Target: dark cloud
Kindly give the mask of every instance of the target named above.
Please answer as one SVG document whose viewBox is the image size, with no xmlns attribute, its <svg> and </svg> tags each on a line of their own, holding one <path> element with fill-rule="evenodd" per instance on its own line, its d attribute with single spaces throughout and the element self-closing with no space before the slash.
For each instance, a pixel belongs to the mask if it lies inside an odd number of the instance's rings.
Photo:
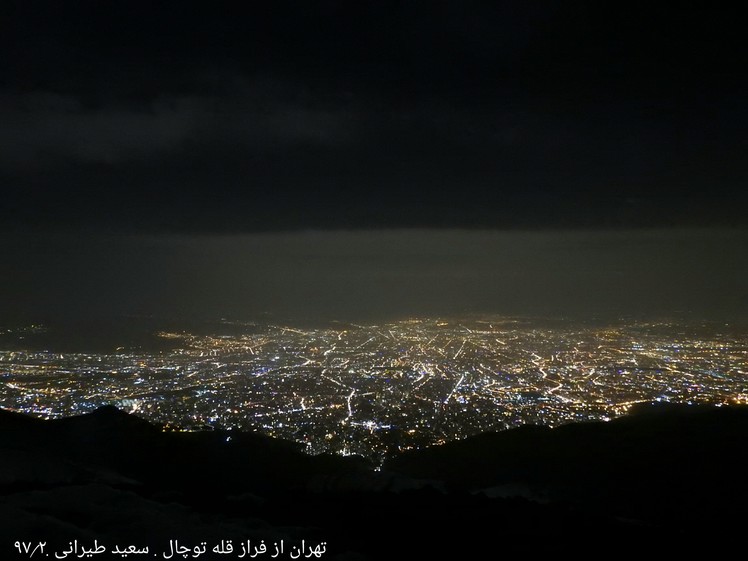
<svg viewBox="0 0 748 561">
<path fill-rule="evenodd" d="M 188 145 L 240 145 L 249 151 L 259 153 L 295 145 L 339 145 L 351 139 L 355 122 L 344 107 L 327 108 L 304 100 L 303 91 L 293 96 L 281 94 L 289 88 L 261 82 L 248 83 L 235 77 L 231 96 L 165 96 L 139 104 L 124 104 L 112 100 L 94 107 L 86 106 L 75 96 L 41 92 L 22 95 L 7 95 L 0 99 L 0 116 L 4 124 L 0 137 L 2 164 L 9 169 L 58 165 L 62 161 L 84 164 L 91 163 L 115 164 L 168 158 L 170 154 L 185 151 Z"/>
<path fill-rule="evenodd" d="M 0 45 L 6 55 L 0 64 L 0 178 L 8 211 L 3 227 L 102 227 L 133 230 L 240 231 L 310 228 L 418 226 L 526 227 L 745 224 L 739 209 L 746 196 L 732 194 L 747 178 L 746 150 L 742 32 L 733 14 L 710 7 L 669 9 L 625 3 L 561 2 L 527 3 L 431 2 L 254 2 L 250 3 L 132 2 L 115 6 L 85 1 L 72 4 L 10 2 L 5 5 Z"/>
</svg>

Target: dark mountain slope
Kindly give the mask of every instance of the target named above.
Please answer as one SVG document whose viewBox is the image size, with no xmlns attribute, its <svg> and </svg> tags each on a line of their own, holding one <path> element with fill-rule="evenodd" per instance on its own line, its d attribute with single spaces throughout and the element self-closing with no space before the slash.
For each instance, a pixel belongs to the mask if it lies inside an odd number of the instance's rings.
<svg viewBox="0 0 748 561">
<path fill-rule="evenodd" d="M 168 432 L 113 408 L 103 408 L 89 415 L 46 422 L 0 410 L 0 550 L 14 558 L 26 558 L 12 547 L 16 540 L 44 540 L 64 547 L 70 540 L 146 544 L 161 553 L 172 539 L 215 544 L 222 539 L 296 543 L 327 542 L 326 559 L 415 559 L 442 554 L 458 558 L 481 558 L 486 556 L 570 552 L 586 557 L 604 551 L 678 553 L 720 549 L 748 519 L 742 512 L 747 492 L 743 489 L 748 412 L 742 408 L 647 409 L 609 423 L 591 423 L 550 429 L 531 427 L 478 437 L 393 458 L 381 471 L 374 471 L 362 459 L 306 456 L 293 444 L 250 433 L 219 431 L 196 433 Z M 533 496 L 541 501 L 511 495 Z"/>
<path fill-rule="evenodd" d="M 744 482 L 748 458 L 748 407 L 675 406 L 658 404 L 636 407 L 629 415 L 613 421 L 571 424 L 552 429 L 533 425 L 498 433 L 490 433 L 436 447 L 403 454 L 387 463 L 386 468 L 408 476 L 440 480 L 450 489 L 510 494 L 517 493 L 555 501 L 564 501 L 654 523 L 675 526 L 686 523 L 713 525 L 732 524 L 730 517 L 715 515 L 748 498 Z"/>
</svg>

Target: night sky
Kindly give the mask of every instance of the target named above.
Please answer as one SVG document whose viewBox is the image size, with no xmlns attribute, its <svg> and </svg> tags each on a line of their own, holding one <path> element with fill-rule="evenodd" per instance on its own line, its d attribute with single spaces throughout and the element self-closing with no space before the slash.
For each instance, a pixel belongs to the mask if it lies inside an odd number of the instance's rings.
<svg viewBox="0 0 748 561">
<path fill-rule="evenodd" d="M 687 225 L 745 223 L 743 188 L 748 177 L 745 43 L 742 19 L 726 5 L 613 2 L 375 2 L 117 2 L 4 2 L 0 38 L 0 169 L 7 226 L 103 226 L 128 230 L 241 231 L 366 227 L 497 227 Z"/>
<path fill-rule="evenodd" d="M 453 312 L 600 313 L 693 311 L 697 314 L 746 316 L 744 254 L 748 173 L 746 44 L 742 20 L 730 5 L 617 2 L 287 2 L 3 2 L 0 14 L 0 179 L 3 215 L 0 230 L 6 273 L 0 283 L 0 303 L 6 318 L 35 318 L 48 314 L 177 313 L 244 315 L 267 312 L 350 318 Z"/>
</svg>

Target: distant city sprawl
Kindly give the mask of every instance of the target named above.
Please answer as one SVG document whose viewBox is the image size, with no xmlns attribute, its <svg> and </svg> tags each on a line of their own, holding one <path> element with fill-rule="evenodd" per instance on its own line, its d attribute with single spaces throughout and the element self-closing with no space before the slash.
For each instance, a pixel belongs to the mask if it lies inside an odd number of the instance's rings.
<svg viewBox="0 0 748 561">
<path fill-rule="evenodd" d="M 185 332 L 158 332 L 158 337 L 173 343 L 173 349 L 156 351 L 122 348 L 110 353 L 65 353 L 12 349 L 0 350 L 0 406 L 48 418 L 82 414 L 107 403 L 164 425 L 166 430 L 202 430 L 216 427 L 258 431 L 271 436 L 296 441 L 310 453 L 359 454 L 377 462 L 397 451 L 437 444 L 488 431 L 502 430 L 525 424 L 558 425 L 577 421 L 606 420 L 624 414 L 635 403 L 657 401 L 720 404 L 748 402 L 748 336 L 713 326 L 692 326 L 668 322 L 652 323 L 622 322 L 606 326 L 499 318 L 409 320 L 377 325 L 339 325 L 317 329 L 303 329 L 290 326 L 247 324 L 231 335 L 198 335 Z"/>
</svg>

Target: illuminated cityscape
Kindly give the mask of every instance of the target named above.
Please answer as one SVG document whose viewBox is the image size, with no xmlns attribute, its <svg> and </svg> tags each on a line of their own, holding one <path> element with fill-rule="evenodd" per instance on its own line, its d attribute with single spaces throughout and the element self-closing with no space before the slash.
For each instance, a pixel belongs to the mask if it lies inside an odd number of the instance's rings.
<svg viewBox="0 0 748 561">
<path fill-rule="evenodd" d="M 746 528 L 748 441 L 748 87 L 746 27 L 738 4 L 646 2 L 347 2 L 342 0 L 227 2 L 114 2 L 38 0 L 2 4 L 0 116 L 0 560 L 77 559 L 313 559 L 361 561 L 603 555 L 716 558 L 733 552 Z"/>
<path fill-rule="evenodd" d="M 230 336 L 160 331 L 157 338 L 171 345 L 167 350 L 154 351 L 121 347 L 110 353 L 66 353 L 24 350 L 22 345 L 0 351 L 0 406 L 46 418 L 79 415 L 108 403 L 165 426 L 165 430 L 209 430 L 216 427 L 254 431 L 300 443 L 308 453 L 358 454 L 376 462 L 397 451 L 438 444 L 483 432 L 501 430 L 527 424 L 554 426 L 572 422 L 610 419 L 626 413 L 635 403 L 657 401 L 722 405 L 748 402 L 748 337 L 722 326 L 689 326 L 684 324 L 624 322 L 602 326 L 496 317 L 463 319 L 415 319 L 377 325 L 338 324 L 316 329 L 250 323 L 233 325 Z M 26 330 L 44 330 L 39 325 Z"/>
</svg>

